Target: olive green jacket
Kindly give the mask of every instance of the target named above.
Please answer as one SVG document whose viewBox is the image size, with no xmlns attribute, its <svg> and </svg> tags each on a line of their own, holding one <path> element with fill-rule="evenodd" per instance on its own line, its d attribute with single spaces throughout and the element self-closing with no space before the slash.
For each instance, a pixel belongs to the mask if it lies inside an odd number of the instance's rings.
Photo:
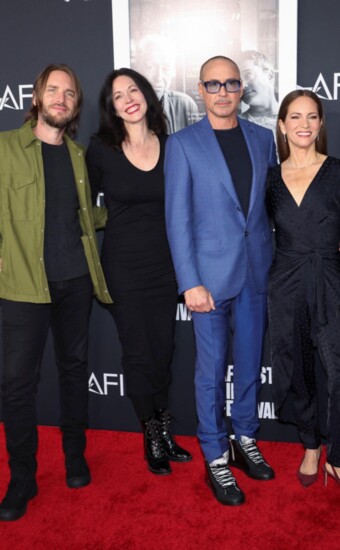
<svg viewBox="0 0 340 550">
<path fill-rule="evenodd" d="M 0 284 L 0 298 L 16 301 L 24 301 L 36 303 L 47 303 L 51 301 L 44 264 L 45 187 L 41 142 L 35 135 L 32 129 L 34 122 L 28 121 L 19 129 L 0 133 L 0 255 L 1 261 Z M 79 216 L 82 233 L 82 241 L 90 273 L 94 287 L 94 293 L 102 302 L 112 303 L 100 264 L 94 227 L 101 227 L 105 224 L 106 211 L 92 206 L 91 196 L 84 156 L 84 148 L 66 136 L 65 141 L 68 147 L 73 167 L 80 207 Z"/>
</svg>

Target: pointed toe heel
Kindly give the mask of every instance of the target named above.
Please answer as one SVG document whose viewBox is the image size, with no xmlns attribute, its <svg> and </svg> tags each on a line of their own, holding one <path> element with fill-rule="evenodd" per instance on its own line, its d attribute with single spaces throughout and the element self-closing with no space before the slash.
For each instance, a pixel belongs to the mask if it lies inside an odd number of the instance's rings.
<svg viewBox="0 0 340 550">
<path fill-rule="evenodd" d="M 318 478 L 318 472 L 321 454 L 322 450 L 320 446 L 318 453 L 317 460 L 317 472 L 313 474 L 305 474 L 300 471 L 300 469 L 304 460 L 305 459 L 303 459 L 297 472 L 297 478 L 301 484 L 305 488 L 310 486 L 316 482 Z"/>
<path fill-rule="evenodd" d="M 335 469 L 331 464 L 329 464 L 331 471 L 326 467 L 326 465 L 325 463 L 323 467 L 324 479 L 324 485 L 326 488 L 328 481 L 328 476 L 332 478 L 336 483 L 339 487 L 340 485 L 340 478 Z"/>
</svg>

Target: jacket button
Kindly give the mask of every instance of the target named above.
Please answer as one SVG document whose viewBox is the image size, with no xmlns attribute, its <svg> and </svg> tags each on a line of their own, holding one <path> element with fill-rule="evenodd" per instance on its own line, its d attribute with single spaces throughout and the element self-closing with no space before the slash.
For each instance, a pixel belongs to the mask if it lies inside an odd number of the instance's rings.
<svg viewBox="0 0 340 550">
<path fill-rule="evenodd" d="M 246 238 L 249 234 L 248 230 L 247 232 L 246 230 L 244 234 Z"/>
</svg>

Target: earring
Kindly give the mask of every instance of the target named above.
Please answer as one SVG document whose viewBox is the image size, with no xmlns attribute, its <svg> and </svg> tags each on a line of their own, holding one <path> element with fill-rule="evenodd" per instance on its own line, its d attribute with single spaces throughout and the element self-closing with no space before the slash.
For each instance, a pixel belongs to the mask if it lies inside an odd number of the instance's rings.
<svg viewBox="0 0 340 550">
<path fill-rule="evenodd" d="M 284 140 L 284 142 L 287 143 L 287 137 L 285 133 L 283 134 Z"/>
</svg>

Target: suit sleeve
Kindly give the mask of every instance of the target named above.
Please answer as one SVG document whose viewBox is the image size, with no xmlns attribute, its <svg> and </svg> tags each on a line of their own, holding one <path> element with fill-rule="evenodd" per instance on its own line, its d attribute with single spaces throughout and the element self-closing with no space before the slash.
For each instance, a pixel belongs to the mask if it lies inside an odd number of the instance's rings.
<svg viewBox="0 0 340 550">
<path fill-rule="evenodd" d="M 196 257 L 194 248 L 193 229 L 192 176 L 189 162 L 181 143 L 176 135 L 172 135 L 167 139 L 165 158 L 165 200 L 166 222 L 167 233 L 177 279 L 180 294 L 189 289 L 193 288 L 202 284 L 198 271 Z"/>
</svg>

